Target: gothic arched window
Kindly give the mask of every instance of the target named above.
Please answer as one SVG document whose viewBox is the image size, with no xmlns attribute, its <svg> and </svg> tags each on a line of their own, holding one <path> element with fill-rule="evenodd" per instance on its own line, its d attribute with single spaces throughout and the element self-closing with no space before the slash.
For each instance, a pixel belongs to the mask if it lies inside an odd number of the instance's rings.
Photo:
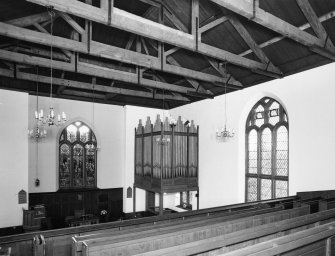
<svg viewBox="0 0 335 256">
<path fill-rule="evenodd" d="M 287 115 L 284 109 L 278 102 L 273 99 L 267 97 L 260 100 L 252 109 L 249 114 L 246 125 L 246 202 L 260 200 L 264 200 L 288 196 L 288 120 Z"/>
<path fill-rule="evenodd" d="M 59 189 L 93 188 L 96 188 L 97 174 L 97 153 L 96 149 L 97 143 L 96 138 L 92 130 L 87 125 L 80 121 L 76 121 L 64 128 L 59 139 Z"/>
</svg>

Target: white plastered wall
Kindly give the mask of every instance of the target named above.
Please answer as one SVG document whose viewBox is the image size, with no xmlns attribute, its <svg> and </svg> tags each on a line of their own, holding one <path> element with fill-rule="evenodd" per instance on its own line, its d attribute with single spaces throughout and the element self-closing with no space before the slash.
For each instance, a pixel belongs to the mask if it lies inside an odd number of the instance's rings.
<svg viewBox="0 0 335 256">
<path fill-rule="evenodd" d="M 274 98 L 282 104 L 287 112 L 289 120 L 289 194 L 293 195 L 300 191 L 324 190 L 335 189 L 334 181 L 335 177 L 335 135 L 334 131 L 335 123 L 335 63 L 321 67 L 232 93 L 227 94 L 227 111 L 228 123 L 235 128 L 236 133 L 235 138 L 228 142 L 218 142 L 215 136 L 216 130 L 224 125 L 224 96 L 219 96 L 212 100 L 206 100 L 191 104 L 172 110 L 173 115 L 186 117 L 195 120 L 196 124 L 200 126 L 199 152 L 200 162 L 199 184 L 200 188 L 200 208 L 243 202 L 245 195 L 245 129 L 246 119 L 253 105 L 260 99 L 266 96 Z"/>
<path fill-rule="evenodd" d="M 21 190 L 28 192 L 28 143 L 27 134 L 28 112 L 27 108 L 28 102 L 28 95 L 24 93 L 2 90 L 0 88 L 0 173 L 0 228 L 5 227 L 22 225 L 23 221 L 23 213 L 22 208 L 27 209 L 28 204 L 18 204 L 18 192 Z"/>
</svg>

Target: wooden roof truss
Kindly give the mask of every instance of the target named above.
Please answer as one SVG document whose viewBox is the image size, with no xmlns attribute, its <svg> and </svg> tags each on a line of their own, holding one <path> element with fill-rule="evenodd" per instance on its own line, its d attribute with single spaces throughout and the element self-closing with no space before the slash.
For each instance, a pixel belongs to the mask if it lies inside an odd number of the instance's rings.
<svg viewBox="0 0 335 256">
<path fill-rule="evenodd" d="M 35 74 L 27 69 L 37 67 L 49 69 L 51 65 L 50 52 L 41 46 L 52 46 L 60 50 L 53 52 L 52 68 L 60 71 L 61 75 L 53 79 L 54 84 L 58 85 L 57 96 L 70 95 L 76 97 L 90 99 L 92 90 L 97 91 L 97 98 L 111 104 L 114 97 L 120 95 L 146 99 L 163 100 L 174 102 L 170 107 L 181 105 L 203 98 L 210 98 L 224 92 L 217 93 L 216 89 L 227 87 L 231 91 L 243 89 L 244 85 L 222 65 L 228 63 L 270 78 L 281 78 L 285 74 L 274 64 L 262 49 L 287 37 L 320 55 L 334 61 L 335 55 L 334 45 L 321 22 L 334 17 L 334 11 L 319 18 L 307 0 L 295 0 L 309 23 L 297 27 L 261 9 L 257 0 L 209 0 L 225 10 L 220 16 L 201 26 L 199 24 L 199 0 L 192 0 L 191 15 L 191 28 L 187 27 L 174 11 L 168 0 L 138 0 L 151 5 L 142 17 L 138 16 L 115 7 L 112 0 L 101 0 L 100 8 L 93 6 L 91 0 L 83 2 L 75 0 L 26 0 L 29 2 L 46 7 L 52 6 L 56 13 L 55 19 L 62 19 L 72 28 L 71 37 L 51 36 L 47 28 L 51 21 L 48 12 L 28 16 L 0 22 L 0 35 L 18 40 L 20 44 L 8 44 L 0 45 L 0 59 L 6 68 L 0 68 L 0 76 L 48 84 L 50 78 L 44 74 Z M 203 34 L 229 21 L 250 49 L 238 54 L 204 43 L 202 39 Z M 132 33 L 124 48 L 92 40 L 93 22 L 109 26 Z M 259 45 L 240 19 L 239 15 L 281 35 Z M 184 67 L 174 56 L 180 50 L 187 51 L 201 56 L 207 63 L 212 72 Z M 84 75 L 91 78 L 84 82 L 74 78 L 65 78 L 65 72 Z M 180 81 L 170 82 L 161 74 L 168 74 L 179 77 Z M 114 86 L 116 82 L 133 85 L 131 88 L 122 88 Z M 85 19 L 84 27 L 77 22 L 74 16 Z M 245 57 L 252 52 L 257 56 L 258 61 Z M 315 31 L 316 37 L 304 31 L 310 27 Z M 149 19 L 155 12 L 158 16 L 158 23 Z M 85 60 L 79 56 L 92 56 L 98 60 Z M 108 64 L 105 60 L 117 61 L 118 65 Z M 163 25 L 166 18 L 174 27 Z M 150 55 L 150 49 L 157 51 L 157 56 Z M 98 84 L 101 79 L 108 82 Z M 204 82 L 212 87 L 204 86 Z M 135 45 L 135 50 L 130 50 Z M 161 106 L 156 102 L 156 107 Z M 146 105 L 143 101 L 140 105 Z"/>
</svg>

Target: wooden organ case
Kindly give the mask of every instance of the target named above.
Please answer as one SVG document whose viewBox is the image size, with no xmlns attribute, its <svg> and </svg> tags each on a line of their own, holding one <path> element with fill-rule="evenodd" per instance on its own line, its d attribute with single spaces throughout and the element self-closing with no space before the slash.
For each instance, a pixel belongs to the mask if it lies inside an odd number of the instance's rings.
<svg viewBox="0 0 335 256">
<path fill-rule="evenodd" d="M 134 209 L 134 213 L 136 213 L 136 187 L 146 191 L 146 204 L 147 210 L 152 211 L 155 206 L 155 193 L 159 193 L 159 214 L 163 214 L 163 197 L 164 193 L 170 193 L 196 191 L 197 203 L 199 207 L 198 164 L 199 127 L 195 127 L 194 122 L 186 124 L 182 122 L 180 116 L 175 124 L 170 124 L 167 118 L 162 122 L 159 115 L 158 115 L 154 126 L 148 116 L 145 127 L 140 120 L 137 128 L 135 128 L 135 152 L 134 195 L 133 199 Z"/>
</svg>

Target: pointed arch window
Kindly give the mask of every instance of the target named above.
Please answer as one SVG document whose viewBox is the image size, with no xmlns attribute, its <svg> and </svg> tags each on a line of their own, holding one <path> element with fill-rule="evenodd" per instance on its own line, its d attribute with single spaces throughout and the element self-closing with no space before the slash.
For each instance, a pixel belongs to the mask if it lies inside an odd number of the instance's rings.
<svg viewBox="0 0 335 256">
<path fill-rule="evenodd" d="M 72 123 L 62 130 L 59 140 L 59 189 L 95 188 L 97 179 L 97 153 L 96 149 L 97 143 L 95 134 L 85 123 L 79 121 Z"/>
<path fill-rule="evenodd" d="M 252 109 L 249 114 L 246 125 L 246 202 L 260 200 L 264 200 L 288 196 L 288 183 L 289 179 L 288 160 L 288 121 L 286 111 L 278 102 L 271 98 L 266 97 L 260 100 Z"/>
</svg>

